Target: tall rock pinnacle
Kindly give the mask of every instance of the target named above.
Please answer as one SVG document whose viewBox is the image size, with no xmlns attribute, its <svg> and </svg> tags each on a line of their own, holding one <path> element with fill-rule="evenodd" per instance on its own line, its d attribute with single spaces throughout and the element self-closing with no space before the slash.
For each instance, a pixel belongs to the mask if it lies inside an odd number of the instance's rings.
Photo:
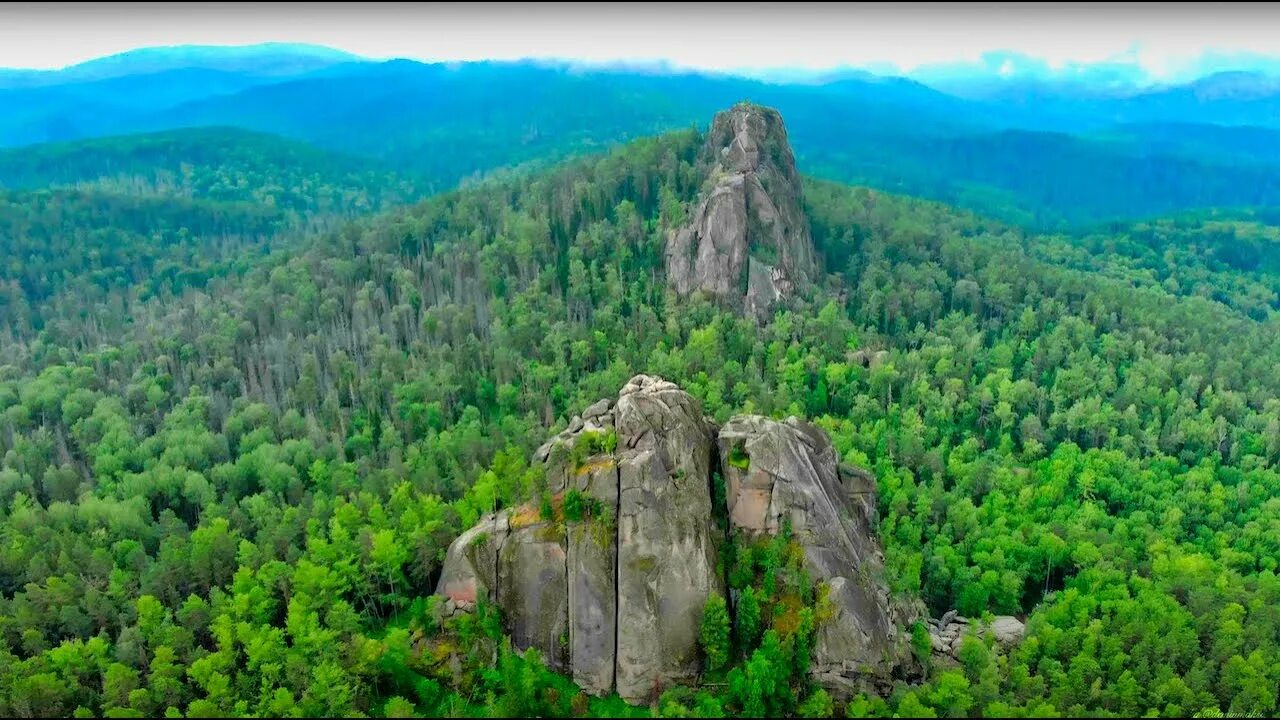
<svg viewBox="0 0 1280 720">
<path fill-rule="evenodd" d="M 760 317 L 815 277 L 817 270 L 809 224 L 801 203 L 801 183 L 780 114 L 773 109 L 742 102 L 715 117 L 698 165 L 708 178 L 696 210 L 688 223 L 670 233 L 665 253 L 668 279 L 682 297 L 701 290 L 738 309 Z"/>
</svg>

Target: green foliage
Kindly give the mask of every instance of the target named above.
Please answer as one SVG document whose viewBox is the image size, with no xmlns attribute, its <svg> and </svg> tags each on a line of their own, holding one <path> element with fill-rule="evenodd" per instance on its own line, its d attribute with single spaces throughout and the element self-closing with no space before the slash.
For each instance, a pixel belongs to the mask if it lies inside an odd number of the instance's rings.
<svg viewBox="0 0 1280 720">
<path fill-rule="evenodd" d="M 776 537 L 751 540 L 735 535 L 729 547 L 733 560 L 729 586 L 737 592 L 734 608 L 732 642 L 723 637 L 716 597 L 710 598 L 704 617 L 702 644 L 708 662 L 721 651 L 734 647 L 741 662 L 727 672 L 726 708 L 734 713 L 749 716 L 782 716 L 797 713 L 797 698 L 807 693 L 810 683 L 808 674 L 812 650 L 824 603 L 809 580 L 805 566 L 803 548 L 792 539 L 789 527 Z M 812 711 L 824 701 L 811 699 L 814 704 L 808 707 Z M 708 616 L 716 620 L 708 626 Z"/>
<path fill-rule="evenodd" d="M 932 640 L 926 623 L 922 621 L 918 621 L 912 626 L 911 633 L 911 646 L 913 654 L 917 661 L 926 668 L 930 665 L 932 650 Z"/>
<path fill-rule="evenodd" d="M 829 718 L 835 716 L 835 705 L 832 699 L 824 689 L 818 689 L 812 693 L 798 706 L 796 713 L 799 717 L 808 718 Z"/>
<path fill-rule="evenodd" d="M 573 522 L 580 522 L 593 519 L 598 521 L 607 526 L 612 526 L 611 510 L 605 507 L 601 501 L 574 489 L 569 489 L 563 496 L 563 513 L 566 520 Z"/>
<path fill-rule="evenodd" d="M 564 496 L 563 505 L 564 515 L 566 519 L 572 522 L 580 522 L 584 517 L 586 510 L 585 506 L 586 502 L 589 498 L 576 489 L 570 489 Z"/>
<path fill-rule="evenodd" d="M 735 637 L 739 648 L 747 648 L 754 647 L 758 641 L 762 626 L 762 614 L 761 605 L 754 587 L 747 586 L 739 597 L 736 607 Z"/>
<path fill-rule="evenodd" d="M 584 430 L 577 435 L 570 451 L 570 459 L 575 469 L 581 468 L 588 458 L 596 455 L 605 454 L 611 455 L 617 447 L 617 435 L 615 430 L 611 428 L 607 430 Z"/>
<path fill-rule="evenodd" d="M 731 657 L 732 646 L 731 621 L 725 599 L 717 594 L 713 594 L 708 599 L 704 608 L 700 629 L 700 643 L 703 653 L 705 670 L 712 674 L 718 673 L 726 667 Z"/>
<path fill-rule="evenodd" d="M 711 473 L 711 500 L 713 508 L 727 508 L 727 489 L 723 475 L 714 469 Z M 715 512 L 713 516 L 716 524 L 720 531 L 727 537 L 729 529 L 729 520 L 726 512 Z M 725 560 L 721 551 L 721 563 Z M 725 574 L 722 567 L 721 576 Z"/>
</svg>

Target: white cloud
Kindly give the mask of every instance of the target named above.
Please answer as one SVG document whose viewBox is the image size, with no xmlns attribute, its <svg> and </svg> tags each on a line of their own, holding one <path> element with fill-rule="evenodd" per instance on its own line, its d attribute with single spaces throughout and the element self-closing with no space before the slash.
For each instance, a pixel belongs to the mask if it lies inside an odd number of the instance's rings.
<svg viewBox="0 0 1280 720">
<path fill-rule="evenodd" d="M 141 46 L 181 44 L 244 44 L 268 41 L 311 42 L 378 58 L 407 57 L 424 60 L 563 58 L 587 61 L 664 60 L 679 66 L 720 70 L 760 67 L 822 69 L 844 66 L 890 65 L 904 72 L 926 64 L 977 59 L 988 50 L 1009 50 L 1040 58 L 1053 67 L 1130 57 L 1153 74 L 1167 75 L 1210 47 L 1280 56 L 1280 34 L 1256 12 L 1235 5 L 1223 10 L 1160 8 L 1006 5 L 955 6 L 854 4 L 838 8 L 750 2 L 727 8 L 694 4 L 424 6 L 234 5 L 204 4 L 124 7 L 0 5 L 0 67 L 57 67 Z"/>
</svg>

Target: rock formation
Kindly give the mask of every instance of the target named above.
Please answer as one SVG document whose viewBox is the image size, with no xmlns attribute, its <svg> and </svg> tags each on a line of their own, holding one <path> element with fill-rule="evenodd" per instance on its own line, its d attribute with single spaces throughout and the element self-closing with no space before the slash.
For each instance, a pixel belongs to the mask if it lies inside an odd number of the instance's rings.
<svg viewBox="0 0 1280 720">
<path fill-rule="evenodd" d="M 564 582 L 567 554 L 561 531 L 554 523 L 540 520 L 536 509 L 519 508 L 484 516 L 478 524 L 456 539 L 449 550 L 437 592 L 446 596 L 452 607 L 463 611 L 470 610 L 479 598 L 488 598 L 503 609 L 513 644 L 521 648 L 537 647 L 552 668 L 563 670 L 568 667 L 568 658 L 562 642 L 568 631 L 568 588 Z"/>
<path fill-rule="evenodd" d="M 847 355 L 853 363 L 868 369 L 875 370 L 884 364 L 889 359 L 889 352 L 885 350 L 870 352 L 863 350 L 858 350 Z"/>
<path fill-rule="evenodd" d="M 1024 623 L 1012 616 L 996 616 L 989 623 L 960 616 L 954 611 L 949 611 L 939 619 L 929 619 L 928 624 L 934 660 L 945 664 L 953 664 L 958 661 L 958 653 L 964 638 L 972 630 L 980 636 L 989 632 L 1000 646 L 1007 649 L 1020 643 L 1024 637 L 1026 629 Z"/>
<path fill-rule="evenodd" d="M 698 641 L 702 611 L 711 592 L 724 593 L 723 579 L 719 573 L 710 485 L 712 427 L 704 420 L 699 402 L 672 383 L 642 375 L 631 380 L 621 391 L 615 411 L 619 499 L 617 547 L 619 571 L 617 589 L 617 692 L 626 699 L 645 697 L 658 685 L 694 678 L 699 670 Z"/>
<path fill-rule="evenodd" d="M 874 529 L 876 486 L 866 473 L 840 472 L 837 455 L 826 433 L 809 423 L 790 418 L 782 422 L 757 416 L 741 416 L 731 419 L 719 432 L 718 443 L 725 480 L 730 524 L 750 535 L 777 535 L 785 522 L 803 548 L 810 577 L 827 582 L 836 616 L 819 628 L 810 668 L 821 684 L 848 692 L 861 689 L 886 667 L 883 653 L 894 644 L 896 632 L 889 610 L 890 602 L 886 585 L 873 579 L 883 575 L 883 554 Z"/>
<path fill-rule="evenodd" d="M 597 402 L 536 452 L 554 496 L 555 518 L 544 518 L 533 504 L 487 516 L 451 544 L 438 587 L 450 611 L 467 611 L 481 597 L 500 605 L 515 646 L 539 648 L 551 666 L 568 673 L 587 691 L 601 695 L 615 689 L 627 701 L 647 701 L 666 686 L 695 680 L 701 670 L 698 643 L 702 611 L 710 594 L 726 592 L 716 544 L 723 539 L 719 518 L 748 535 L 776 535 L 786 522 L 805 551 L 811 578 L 828 584 L 835 615 L 820 627 L 811 665 L 816 681 L 842 694 L 886 679 L 910 652 L 881 576 L 882 554 L 875 532 L 875 483 L 866 473 L 842 467 L 826 433 L 794 418 L 781 421 L 740 415 L 719 428 L 704 418 L 699 401 L 671 383 L 642 374 L 627 382 L 616 399 Z M 713 506 L 712 473 L 721 471 L 726 483 L 726 507 Z"/>
<path fill-rule="evenodd" d="M 698 165 L 707 178 L 702 197 L 688 224 L 671 232 L 666 247 L 666 267 L 669 280 L 681 296 L 703 291 L 735 308 L 759 316 L 817 276 L 815 254 L 808 222 L 801 203 L 801 185 L 781 116 L 773 109 L 742 103 L 715 116 Z"/>
</svg>

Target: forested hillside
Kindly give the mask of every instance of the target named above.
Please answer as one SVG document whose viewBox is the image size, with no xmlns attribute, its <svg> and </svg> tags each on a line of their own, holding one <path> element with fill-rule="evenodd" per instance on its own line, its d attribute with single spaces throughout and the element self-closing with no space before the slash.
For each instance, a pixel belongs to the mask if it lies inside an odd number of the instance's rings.
<svg viewBox="0 0 1280 720">
<path fill-rule="evenodd" d="M 91 343 L 120 336 L 121 329 L 136 320 L 121 302 L 124 298 L 174 295 L 223 275 L 240 273 L 255 258 L 350 218 L 405 203 L 420 195 L 422 183 L 381 169 L 368 162 L 329 153 L 278 138 L 231 129 L 197 129 L 0 151 L 0 246 L 6 258 L 0 301 L 8 326 L 21 332 L 42 328 L 47 320 L 79 324 Z"/>
<path fill-rule="evenodd" d="M 806 178 L 804 202 L 823 273 L 791 303 L 760 323 L 700 298 L 676 299 L 663 273 L 667 232 L 687 222 L 704 181 L 695 164 L 704 137 L 692 128 L 344 222 L 313 220 L 381 207 L 413 194 L 406 181 L 258 138 L 232 154 L 175 162 L 182 135 L 107 141 L 0 157 L 5 192 L 0 309 L 0 713 L 8 715 L 690 715 L 923 716 L 1275 714 L 1280 683 L 1280 391 L 1275 219 L 1261 212 L 1109 225 L 1082 235 L 1040 234 L 928 201 Z M 927 643 L 916 648 L 928 678 L 838 701 L 806 680 L 806 632 L 789 609 L 799 576 L 785 542 L 738 551 L 733 588 L 756 599 L 754 612 L 709 609 L 700 642 L 711 673 L 697 686 L 664 688 L 647 708 L 587 695 L 502 639 L 502 622 L 487 608 L 440 624 L 434 589 L 448 543 L 487 511 L 545 497 L 533 450 L 591 402 L 614 394 L 636 373 L 659 375 L 687 389 L 717 423 L 740 411 L 810 418 L 829 433 L 843 461 L 874 472 L 887 576 L 895 597 L 922 599 L 931 613 L 1024 615 L 1027 637 L 1010 651 L 975 638 L 964 641 L 958 667 L 931 667 Z M 859 358 L 885 350 L 873 368 Z"/>
<path fill-rule="evenodd" d="M 400 178 L 377 162 L 325 151 L 275 136 L 226 127 L 208 127 L 40 145 L 0 151 L 0 187 L 11 190 L 33 190 L 53 188 L 90 188 L 131 195 L 164 195 L 216 201 L 244 201 L 298 214 L 359 214 L 420 197 L 425 191 L 408 178 Z"/>
</svg>

